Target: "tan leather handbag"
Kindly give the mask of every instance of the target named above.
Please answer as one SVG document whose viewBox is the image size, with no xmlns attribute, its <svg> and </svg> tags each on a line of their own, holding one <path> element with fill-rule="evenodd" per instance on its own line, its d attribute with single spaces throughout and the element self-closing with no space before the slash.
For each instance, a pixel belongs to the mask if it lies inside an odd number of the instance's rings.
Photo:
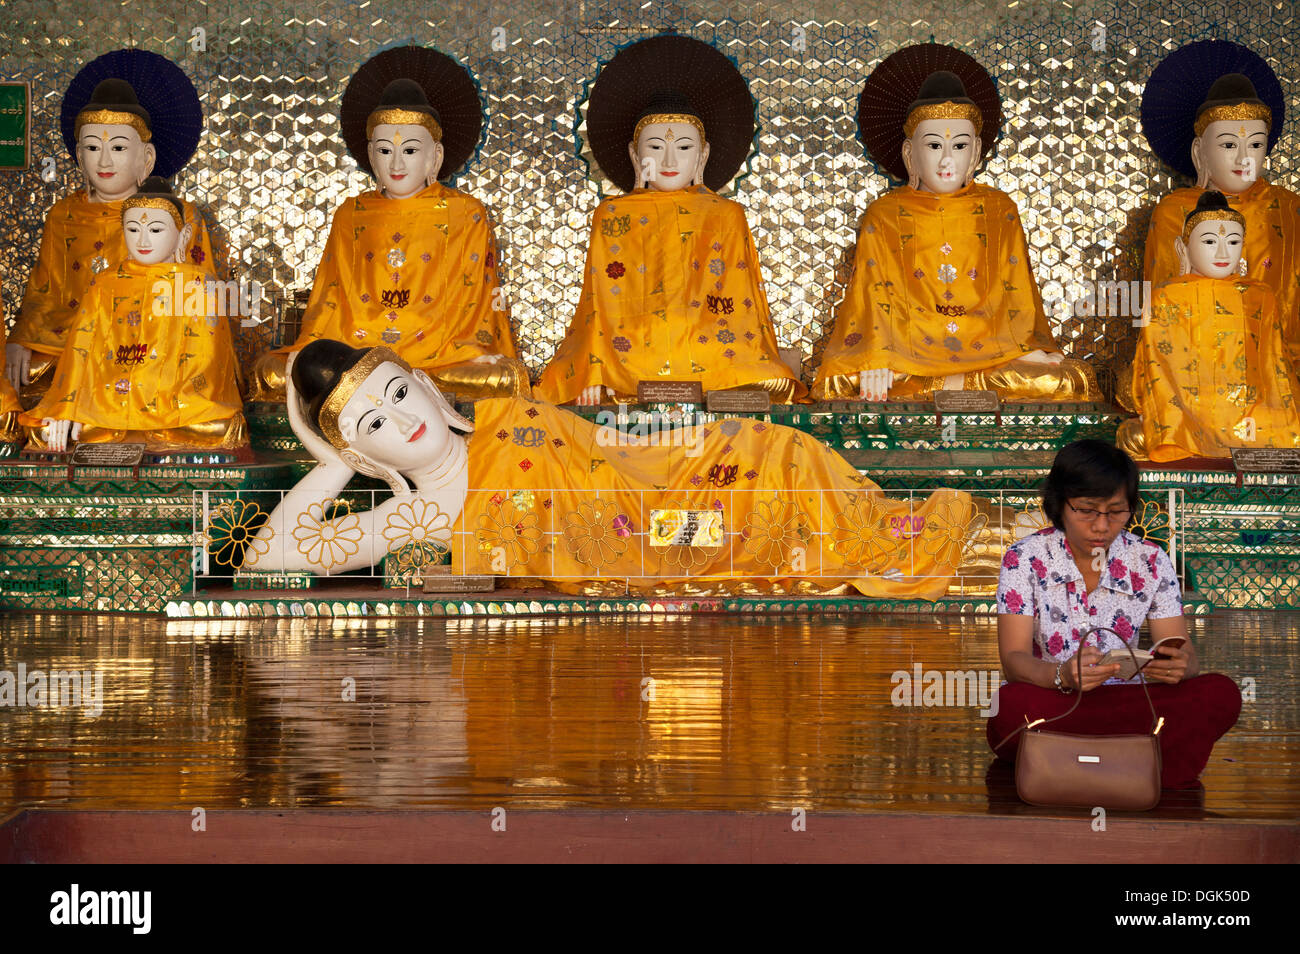
<svg viewBox="0 0 1300 954">
<path fill-rule="evenodd" d="M 1144 677 L 1138 674 L 1153 717 L 1150 733 L 1127 735 L 1078 735 L 1045 731 L 1041 728 L 1076 711 L 1085 693 L 1077 689 L 1074 705 L 1066 712 L 1050 719 L 1040 719 L 1021 727 L 1000 742 L 997 749 L 1019 735 L 1020 741 L 1016 762 L 1016 782 L 1019 798 L 1032 805 L 1050 807 L 1104 808 L 1110 810 L 1143 811 L 1153 808 L 1161 798 L 1161 757 L 1158 737 L 1165 721 L 1156 714 Z M 1081 653 L 1075 656 L 1079 686 L 1083 683 Z M 1089 631 L 1087 635 L 1114 630 L 1100 628 Z"/>
</svg>

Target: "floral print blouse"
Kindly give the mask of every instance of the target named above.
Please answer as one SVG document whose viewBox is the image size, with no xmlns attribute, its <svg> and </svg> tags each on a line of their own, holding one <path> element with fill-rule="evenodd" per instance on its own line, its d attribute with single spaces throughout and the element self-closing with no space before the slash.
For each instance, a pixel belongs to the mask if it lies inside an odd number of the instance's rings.
<svg viewBox="0 0 1300 954">
<path fill-rule="evenodd" d="M 1033 616 L 1035 620 L 1033 650 L 1035 657 L 1059 661 L 1070 658 L 1079 651 L 1080 639 L 1093 627 L 1108 627 L 1136 649 L 1139 630 L 1144 620 L 1182 616 L 1181 592 L 1175 569 L 1166 551 L 1123 530 L 1110 545 L 1097 588 L 1088 594 L 1082 573 L 1076 566 L 1064 532 L 1050 526 L 1015 543 L 1004 553 L 997 592 L 998 613 Z M 1103 653 L 1124 647 L 1121 641 L 1109 632 L 1088 640 Z"/>
</svg>

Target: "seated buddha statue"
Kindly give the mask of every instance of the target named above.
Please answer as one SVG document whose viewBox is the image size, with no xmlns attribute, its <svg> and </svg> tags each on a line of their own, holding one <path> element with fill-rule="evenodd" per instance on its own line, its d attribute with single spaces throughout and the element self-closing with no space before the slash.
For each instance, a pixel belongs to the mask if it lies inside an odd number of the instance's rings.
<svg viewBox="0 0 1300 954">
<path fill-rule="evenodd" d="M 32 448 L 64 453 L 72 440 L 85 443 L 142 442 L 151 452 L 184 449 L 232 449 L 248 444 L 228 317 L 224 317 L 216 278 L 210 268 L 189 261 L 193 227 L 186 217 L 186 205 L 161 178 L 152 177 L 120 205 L 127 258 L 91 279 L 75 314 L 52 381 L 41 401 L 23 415 Z"/>
<path fill-rule="evenodd" d="M 806 396 L 806 388 L 780 357 L 756 250 L 742 206 L 717 194 L 737 173 L 752 147 L 754 102 L 743 78 L 727 58 L 701 40 L 662 35 L 624 49 L 602 69 L 594 84 L 587 113 L 588 135 L 596 164 L 625 194 L 605 198 L 594 212 L 579 303 L 564 338 L 537 385 L 539 395 L 553 403 L 598 404 L 608 400 L 636 401 L 639 381 L 699 381 L 704 391 L 742 388 L 767 390 L 773 401 L 786 403 Z M 643 86 L 646 71 L 674 76 L 677 86 L 651 91 Z"/>
<path fill-rule="evenodd" d="M 1149 322 L 1142 328 L 1133 365 L 1132 392 L 1141 418 L 1123 422 L 1115 443 L 1133 455 L 1161 462 L 1190 457 L 1230 457 L 1232 447 L 1300 447 L 1300 383 L 1285 357 L 1286 343 L 1274 293 L 1267 283 L 1241 275 L 1242 250 L 1247 246 L 1250 226 L 1244 215 L 1216 191 L 1204 191 L 1185 220 L 1182 234 L 1174 239 L 1173 255 L 1179 262 L 1180 275 L 1154 289 Z"/>
<path fill-rule="evenodd" d="M 962 78 L 950 71 L 931 72 L 901 113 L 895 104 L 907 102 L 909 91 L 879 91 L 875 73 L 863 91 L 859 120 L 874 160 L 888 170 L 905 173 L 906 183 L 870 203 L 861 221 L 852 276 L 827 343 L 813 389 L 816 399 L 920 399 L 940 389 L 988 389 L 1011 401 L 1086 401 L 1097 395 L 1096 379 L 1087 364 L 1062 356 L 1049 329 L 1016 206 L 1007 194 L 973 180 L 985 146 L 997 137 L 1001 110 L 987 75 L 971 59 L 969 73 L 985 85 L 983 108 L 968 96 Z M 894 86 L 886 60 L 879 69 Z"/>
<path fill-rule="evenodd" d="M 164 57 L 141 50 L 120 50 L 94 60 L 75 77 L 64 98 L 64 140 L 84 179 L 84 188 L 59 199 L 46 216 L 40 247 L 6 349 L 6 374 L 30 407 L 46 391 L 67 340 L 76 314 L 94 277 L 117 265 L 126 255 L 121 228 L 123 203 L 153 171 L 166 178 L 176 175 L 194 153 L 202 127 L 202 112 L 196 90 L 181 70 Z M 191 242 L 186 254 L 197 266 L 214 268 L 211 239 L 198 209 L 188 202 L 183 210 Z M 147 77 L 141 85 L 143 103 L 128 78 Z"/>
<path fill-rule="evenodd" d="M 527 371 L 517 357 L 505 300 L 498 282 L 498 264 L 491 219 L 479 199 L 437 181 L 458 171 L 469 158 L 480 137 L 482 113 L 476 88 L 465 70 L 443 54 L 426 48 L 410 47 L 383 52 L 360 68 L 343 97 L 342 124 L 346 142 L 358 164 L 376 177 L 379 190 L 348 198 L 336 211 L 296 342 L 260 358 L 254 370 L 251 399 L 284 401 L 286 357 L 315 340 L 338 339 L 362 346 L 386 346 L 436 381 L 442 389 L 472 400 L 494 395 L 531 393 Z M 378 96 L 370 93 L 396 67 L 410 73 L 387 82 Z"/>
<path fill-rule="evenodd" d="M 867 595 L 936 598 L 948 590 L 984 525 L 969 494 L 941 489 L 922 499 L 891 499 L 836 452 L 798 430 L 754 420 L 723 420 L 669 439 L 618 448 L 600 424 L 533 398 L 501 398 L 478 401 L 473 424 L 459 415 L 428 377 L 385 347 L 358 349 L 324 339 L 306 346 L 291 363 L 288 403 L 290 426 L 318 463 L 268 514 L 248 505 L 211 546 L 221 573 L 238 569 L 330 575 L 371 567 L 390 553 L 419 567 L 449 553 L 455 572 L 540 579 L 570 593 L 805 593 L 842 591 L 846 585 Z M 382 479 L 394 494 L 367 510 L 352 510 L 339 496 L 357 472 Z M 247 544 L 235 555 L 232 540 Z"/>
<path fill-rule="evenodd" d="M 1177 189 L 1160 199 L 1152 215 L 1144 252 L 1144 277 L 1152 289 L 1185 274 L 1175 249 L 1187 216 L 1207 189 L 1222 193 L 1245 222 L 1244 274 L 1271 287 L 1293 367 L 1300 359 L 1300 195 L 1266 179 L 1266 160 L 1282 129 L 1284 98 L 1279 82 L 1266 62 L 1246 48 L 1224 41 L 1199 41 L 1171 53 L 1153 72 L 1144 94 L 1142 112 L 1143 130 L 1154 150 L 1167 165 L 1194 178 L 1195 185 Z M 1223 63 L 1235 64 L 1236 71 L 1219 73 Z M 1189 84 L 1187 76 L 1199 76 L 1202 82 Z"/>
</svg>

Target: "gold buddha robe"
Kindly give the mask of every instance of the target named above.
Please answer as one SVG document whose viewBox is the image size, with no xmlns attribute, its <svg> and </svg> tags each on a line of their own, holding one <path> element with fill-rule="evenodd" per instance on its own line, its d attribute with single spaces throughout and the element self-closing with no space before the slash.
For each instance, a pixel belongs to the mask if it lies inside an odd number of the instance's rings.
<svg viewBox="0 0 1300 954">
<path fill-rule="evenodd" d="M 963 372 L 965 388 L 992 389 L 1009 398 L 1024 400 L 1088 400 L 1096 395 L 1095 377 L 1087 366 L 1070 358 L 1055 366 L 1019 361 L 1020 356 L 1036 350 L 1057 351 L 1028 258 L 1026 242 L 1015 203 L 1003 192 L 975 183 L 943 196 L 903 185 L 870 203 L 860 224 L 852 278 L 836 318 L 813 389 L 814 399 L 858 398 L 861 371 L 888 368 L 896 373 L 891 397 L 922 397 L 943 386 L 943 378 Z"/>
<path fill-rule="evenodd" d="M 638 438 L 546 403 L 499 398 L 475 405 L 476 428 L 469 445 L 469 494 L 451 540 L 452 562 L 459 572 L 542 579 L 564 591 L 591 595 L 632 591 L 675 595 L 857 592 L 874 597 L 936 598 L 947 592 L 957 566 L 971 562 L 985 521 L 966 493 L 942 490 L 913 500 L 889 498 L 834 451 L 800 431 L 759 421 L 732 419 Z"/>
<path fill-rule="evenodd" d="M 0 301 L 0 443 L 8 443 L 21 440 L 22 430 L 18 417 L 21 410 L 18 395 L 7 377 L 5 351 L 6 340 L 3 304 Z"/>
<path fill-rule="evenodd" d="M 1249 278 L 1219 279 L 1188 275 L 1158 287 L 1153 294 L 1150 322 L 1141 332 L 1133 365 L 1133 392 L 1142 421 L 1125 421 L 1116 443 L 1138 456 L 1144 454 L 1154 461 L 1171 461 L 1191 456 L 1230 457 L 1230 447 L 1300 447 L 1300 412 L 1297 408 L 1300 383 L 1284 358 L 1285 345 L 1273 293 L 1265 283 Z"/>
<path fill-rule="evenodd" d="M 59 199 L 47 214 L 38 258 L 28 281 L 20 310 L 8 340 L 22 345 L 34 351 L 30 375 L 33 381 L 51 368 L 63 351 L 73 322 L 93 278 L 127 258 L 121 222 L 122 202 L 90 202 L 82 190 Z M 211 240 L 203 219 L 193 203 L 185 202 L 185 222 L 193 227 L 188 258 L 192 264 L 209 272 L 215 270 Z"/>
<path fill-rule="evenodd" d="M 144 265 L 128 260 L 94 278 L 86 290 L 50 387 L 40 403 L 22 416 L 23 423 L 38 430 L 46 418 L 81 422 L 81 442 L 140 440 L 157 449 L 182 447 L 229 448 L 247 444 L 228 317 L 217 314 L 222 296 L 207 294 L 207 283 L 215 278 L 209 269 L 190 264 Z M 32 443 L 41 446 L 36 433 Z"/>
<path fill-rule="evenodd" d="M 504 296 L 500 288 L 491 220 L 481 202 L 466 193 L 435 183 L 418 194 L 404 199 L 390 199 L 375 191 L 347 199 L 336 211 L 298 339 L 277 353 L 294 353 L 316 339 L 333 339 L 358 347 L 387 346 L 414 368 L 428 373 L 441 388 L 468 397 L 482 397 L 483 392 L 529 393 L 528 375 L 517 357 Z M 495 354 L 511 360 L 494 365 L 470 363 Z M 282 401 L 283 377 L 270 387 Z"/>
<path fill-rule="evenodd" d="M 579 305 L 565 337 L 537 386 L 539 396 L 555 404 L 572 403 L 587 386 L 605 385 L 621 400 L 635 400 L 639 380 L 701 381 L 705 391 L 759 386 L 781 402 L 804 397 L 807 390 L 780 358 L 757 255 L 743 207 L 701 186 L 670 192 L 642 189 L 601 202 L 594 215 Z"/>
<path fill-rule="evenodd" d="M 1265 283 L 1273 290 L 1288 356 L 1293 365 L 1300 368 L 1300 195 L 1270 183 L 1261 177 L 1244 193 L 1226 196 L 1231 208 L 1243 215 L 1246 223 L 1243 256 L 1247 266 L 1247 276 Z M 1204 189 L 1189 187 L 1178 189 L 1162 198 L 1154 210 L 1146 240 L 1144 256 L 1144 278 L 1153 290 L 1165 283 L 1183 277 L 1175 249 L 1175 239 L 1182 236 L 1186 217 L 1195 207 Z"/>
</svg>

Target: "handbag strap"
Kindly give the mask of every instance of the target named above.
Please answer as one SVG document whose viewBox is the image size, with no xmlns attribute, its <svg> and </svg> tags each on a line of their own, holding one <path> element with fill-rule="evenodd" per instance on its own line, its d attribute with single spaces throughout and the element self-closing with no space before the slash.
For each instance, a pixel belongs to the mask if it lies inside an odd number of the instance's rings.
<svg viewBox="0 0 1300 954">
<path fill-rule="evenodd" d="M 1152 714 L 1151 734 L 1155 735 L 1159 733 L 1162 723 L 1156 712 L 1147 687 L 1147 683 L 1132 647 L 1117 633 L 1109 627 L 1096 627 L 1085 632 L 1080 642 L 1080 650 L 1075 655 L 1077 678 L 1074 703 L 1067 711 L 1051 718 L 1037 720 L 1019 727 L 1007 736 L 994 747 L 994 752 L 1020 734 L 1032 728 L 1036 729 L 1071 715 L 1080 705 L 1084 693 L 1082 689 L 1082 649 L 1088 638 L 1098 633 L 1109 632 L 1116 636 L 1125 647 L 1137 668 L 1137 675 Z"/>
</svg>

